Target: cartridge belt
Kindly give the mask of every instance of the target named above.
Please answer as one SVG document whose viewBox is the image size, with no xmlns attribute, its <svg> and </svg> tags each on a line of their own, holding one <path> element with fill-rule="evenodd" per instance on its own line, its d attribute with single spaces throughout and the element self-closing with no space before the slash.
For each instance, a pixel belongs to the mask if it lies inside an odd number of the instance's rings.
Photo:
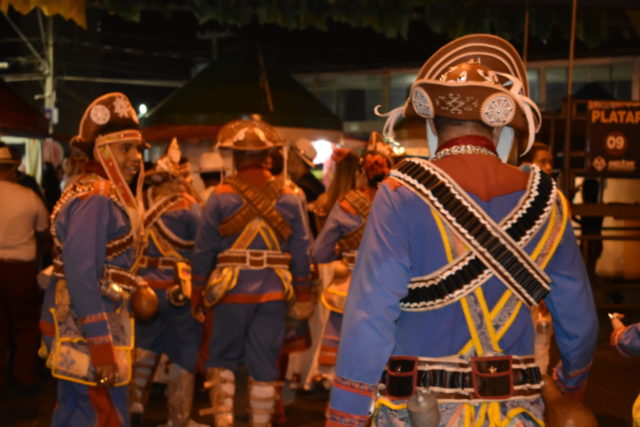
<svg viewBox="0 0 640 427">
<path fill-rule="evenodd" d="M 167 270 L 176 268 L 176 262 L 173 258 L 165 257 L 160 257 L 142 256 L 140 260 L 139 267 L 143 268 L 158 269 L 165 269 Z"/>
<path fill-rule="evenodd" d="M 285 252 L 265 250 L 227 250 L 217 255 L 217 267 L 238 267 L 242 269 L 289 268 L 291 260 L 291 255 Z"/>
<path fill-rule="evenodd" d="M 390 359 L 381 381 L 385 385 L 383 394 L 396 399 L 407 399 L 415 393 L 416 387 L 424 388 L 440 401 L 459 401 L 472 402 L 496 400 L 500 401 L 535 397 L 539 396 L 542 385 L 542 376 L 533 356 L 502 356 L 475 357 L 468 360 L 456 358 L 433 358 L 394 356 Z"/>
</svg>

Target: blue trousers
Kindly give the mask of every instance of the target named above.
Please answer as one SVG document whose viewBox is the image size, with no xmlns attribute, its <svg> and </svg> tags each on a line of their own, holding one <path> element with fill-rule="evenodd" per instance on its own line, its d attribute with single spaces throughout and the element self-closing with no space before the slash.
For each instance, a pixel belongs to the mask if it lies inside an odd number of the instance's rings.
<svg viewBox="0 0 640 427">
<path fill-rule="evenodd" d="M 166 290 L 155 290 L 159 302 L 158 313 L 153 319 L 147 322 L 136 322 L 136 346 L 159 354 L 166 353 L 171 361 L 186 370 L 193 373 L 195 369 L 202 336 L 202 325 L 192 316 L 190 303 L 177 307 L 170 304 L 166 298 Z"/>
<path fill-rule="evenodd" d="M 128 408 L 128 387 L 124 386 L 108 388 L 104 387 L 92 387 L 64 380 L 58 380 L 57 391 L 57 402 L 52 417 L 51 426 L 58 427 L 128 427 L 130 424 Z"/>
<path fill-rule="evenodd" d="M 276 381 L 279 377 L 277 362 L 282 347 L 285 329 L 286 302 L 281 300 L 255 304 L 217 304 L 212 309 L 212 323 L 211 334 L 208 344 L 208 352 L 205 364 L 206 368 L 217 367 L 235 371 L 239 362 L 243 362 L 252 378 L 258 381 Z"/>
</svg>

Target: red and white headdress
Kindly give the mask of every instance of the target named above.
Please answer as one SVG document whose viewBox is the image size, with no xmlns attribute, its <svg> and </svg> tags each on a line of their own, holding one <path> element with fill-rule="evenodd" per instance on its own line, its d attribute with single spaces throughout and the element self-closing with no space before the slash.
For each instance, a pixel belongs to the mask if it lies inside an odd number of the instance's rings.
<svg viewBox="0 0 640 427">
<path fill-rule="evenodd" d="M 114 186 L 118 198 L 125 207 L 135 233 L 142 233 L 142 227 L 143 207 L 141 197 L 141 191 L 143 179 L 143 165 L 140 161 L 140 171 L 136 185 L 137 189 L 135 196 L 132 192 L 117 164 L 114 153 L 111 148 L 113 143 L 122 142 L 140 143 L 142 147 L 147 147 L 141 133 L 137 115 L 126 95 L 118 92 L 113 92 L 101 96 L 94 100 L 86 109 L 81 119 L 78 132 L 70 141 L 71 146 L 93 156 L 101 165 L 108 178 Z"/>
<path fill-rule="evenodd" d="M 148 172 L 147 175 L 153 182 L 161 182 L 170 178 L 182 180 L 189 183 L 191 179 L 191 169 L 189 161 L 183 161 L 180 145 L 177 138 L 173 138 L 166 148 L 164 155 L 157 159 L 155 165 L 154 169 Z"/>
</svg>

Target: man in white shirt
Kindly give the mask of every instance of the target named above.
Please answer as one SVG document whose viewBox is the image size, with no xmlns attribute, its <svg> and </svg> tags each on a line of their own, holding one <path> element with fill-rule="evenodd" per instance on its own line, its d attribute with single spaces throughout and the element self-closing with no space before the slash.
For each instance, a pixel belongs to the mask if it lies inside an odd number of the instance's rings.
<svg viewBox="0 0 640 427">
<path fill-rule="evenodd" d="M 35 365 L 40 337 L 38 325 L 41 299 L 36 280 L 37 273 L 36 250 L 36 233 L 46 231 L 48 227 L 48 214 L 41 199 L 31 190 L 12 181 L 18 162 L 12 158 L 9 148 L 0 141 L 0 393 L 4 392 L 7 371 L 9 342 L 13 342 L 11 375 L 19 387 L 33 387 L 38 381 Z"/>
</svg>

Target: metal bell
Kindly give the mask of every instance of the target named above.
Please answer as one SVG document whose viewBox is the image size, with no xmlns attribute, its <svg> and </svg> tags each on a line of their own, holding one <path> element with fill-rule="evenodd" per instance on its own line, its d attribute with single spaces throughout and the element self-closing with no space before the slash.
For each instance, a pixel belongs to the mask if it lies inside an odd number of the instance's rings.
<svg viewBox="0 0 640 427">
<path fill-rule="evenodd" d="M 421 390 L 416 390 L 416 393 L 408 400 L 407 407 L 412 427 L 437 427 L 440 421 L 440 415 L 436 397 L 427 391 Z"/>
</svg>

